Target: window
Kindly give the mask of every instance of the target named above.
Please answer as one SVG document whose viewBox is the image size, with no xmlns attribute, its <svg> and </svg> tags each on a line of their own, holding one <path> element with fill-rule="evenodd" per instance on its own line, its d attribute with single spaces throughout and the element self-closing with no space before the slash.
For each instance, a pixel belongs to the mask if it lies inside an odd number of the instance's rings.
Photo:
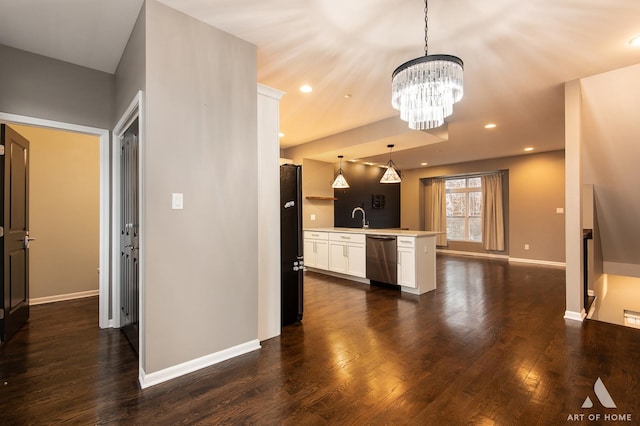
<svg viewBox="0 0 640 426">
<path fill-rule="evenodd" d="M 455 241 L 461 241 L 482 242 L 482 224 L 481 220 L 482 206 L 482 189 L 480 177 L 469 177 L 467 178 L 456 178 L 446 179 L 447 239 Z"/>
</svg>

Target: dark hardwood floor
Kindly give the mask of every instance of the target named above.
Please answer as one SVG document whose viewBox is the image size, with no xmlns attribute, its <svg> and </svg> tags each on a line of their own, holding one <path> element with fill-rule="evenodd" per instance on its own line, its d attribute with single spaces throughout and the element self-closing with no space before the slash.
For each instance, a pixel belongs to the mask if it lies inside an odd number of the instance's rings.
<svg viewBox="0 0 640 426">
<path fill-rule="evenodd" d="M 262 349 L 141 391 L 137 383 L 137 360 L 119 330 L 99 330 L 97 299 L 86 299 L 32 307 L 31 321 L 11 340 L 0 347 L 0 424 L 142 424 L 153 425 L 200 424 L 393 424 L 473 425 L 640 424 L 640 331 L 595 321 L 581 323 L 564 320 L 564 270 L 537 266 L 510 264 L 500 261 L 438 255 L 438 290 L 421 296 L 406 295 L 394 289 L 363 285 L 308 272 L 305 284 L 306 308 L 303 323 L 285 328 L 281 336 L 264 342 Z M 599 376 L 618 408 L 604 409 L 593 387 Z M 614 416 L 631 415 L 631 422 L 605 421 L 605 415 Z M 580 408 L 588 396 L 593 402 L 593 408 Z"/>
</svg>

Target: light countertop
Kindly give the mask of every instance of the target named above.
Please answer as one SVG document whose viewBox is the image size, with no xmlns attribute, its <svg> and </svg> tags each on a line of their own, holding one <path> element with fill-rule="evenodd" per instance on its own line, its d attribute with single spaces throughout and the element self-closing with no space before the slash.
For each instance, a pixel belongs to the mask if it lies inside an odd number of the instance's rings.
<svg viewBox="0 0 640 426">
<path fill-rule="evenodd" d="M 357 228 L 352 228 L 334 227 L 332 228 L 304 228 L 304 231 L 327 232 L 355 233 L 358 234 L 383 235 L 391 235 L 413 237 L 433 237 L 443 232 L 410 230 L 394 229 Z"/>
</svg>

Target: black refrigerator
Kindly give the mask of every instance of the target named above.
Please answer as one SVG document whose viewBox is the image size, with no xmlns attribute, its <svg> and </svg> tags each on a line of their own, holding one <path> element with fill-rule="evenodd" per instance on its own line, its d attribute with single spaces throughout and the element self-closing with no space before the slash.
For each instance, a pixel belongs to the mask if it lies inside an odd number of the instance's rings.
<svg viewBox="0 0 640 426">
<path fill-rule="evenodd" d="M 281 242 L 281 327 L 286 326 L 302 320 L 303 312 L 303 250 L 301 184 L 301 166 L 297 165 L 286 164 L 280 166 L 280 192 L 281 212 L 280 216 Z"/>
</svg>

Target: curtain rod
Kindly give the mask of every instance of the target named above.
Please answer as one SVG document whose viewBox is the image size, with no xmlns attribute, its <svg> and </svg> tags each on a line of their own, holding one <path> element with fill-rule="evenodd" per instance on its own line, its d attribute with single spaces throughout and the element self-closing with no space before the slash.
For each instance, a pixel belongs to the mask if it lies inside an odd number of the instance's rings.
<svg viewBox="0 0 640 426">
<path fill-rule="evenodd" d="M 441 176 L 437 176 L 426 178 L 429 179 L 452 179 L 459 178 L 478 177 L 497 174 L 504 175 L 508 174 L 508 170 L 497 170 L 499 171 L 481 172 L 475 172 L 459 174 Z"/>
</svg>

